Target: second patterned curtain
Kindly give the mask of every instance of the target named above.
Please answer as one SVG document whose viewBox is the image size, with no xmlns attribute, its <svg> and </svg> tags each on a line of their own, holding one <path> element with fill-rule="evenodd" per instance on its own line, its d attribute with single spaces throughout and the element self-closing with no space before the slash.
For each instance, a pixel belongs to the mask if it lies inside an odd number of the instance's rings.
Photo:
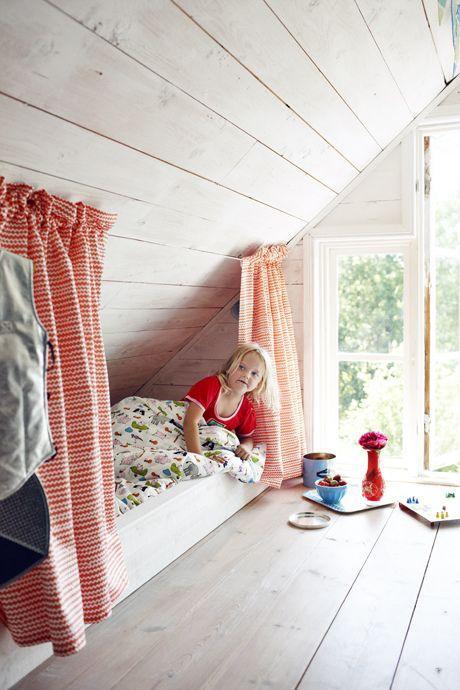
<svg viewBox="0 0 460 690">
<path fill-rule="evenodd" d="M 256 342 L 268 350 L 274 361 L 280 393 L 280 412 L 265 409 L 262 405 L 256 406 L 257 422 L 257 440 L 267 443 L 267 459 L 262 481 L 271 486 L 280 487 L 283 479 L 300 476 L 302 469 L 302 456 L 305 452 L 305 433 L 299 372 L 292 317 L 281 263 L 287 253 L 286 245 L 262 247 L 253 255 L 242 260 L 242 270 L 240 303 L 239 342 Z"/>
</svg>

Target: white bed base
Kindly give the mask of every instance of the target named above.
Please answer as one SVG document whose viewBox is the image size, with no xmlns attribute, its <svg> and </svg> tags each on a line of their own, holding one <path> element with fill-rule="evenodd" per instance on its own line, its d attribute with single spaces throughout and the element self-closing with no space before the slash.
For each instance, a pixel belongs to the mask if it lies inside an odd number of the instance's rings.
<svg viewBox="0 0 460 690">
<path fill-rule="evenodd" d="M 267 488 L 264 484 L 250 485 L 244 484 L 224 474 L 220 474 L 192 481 L 185 482 L 164 492 L 118 518 L 121 538 L 124 548 L 129 577 L 129 584 L 117 604 L 212 531 Z M 8 631 L 0 623 L 0 690 L 6 690 L 53 654 L 50 643 L 30 647 L 18 647 L 12 640 Z"/>
</svg>

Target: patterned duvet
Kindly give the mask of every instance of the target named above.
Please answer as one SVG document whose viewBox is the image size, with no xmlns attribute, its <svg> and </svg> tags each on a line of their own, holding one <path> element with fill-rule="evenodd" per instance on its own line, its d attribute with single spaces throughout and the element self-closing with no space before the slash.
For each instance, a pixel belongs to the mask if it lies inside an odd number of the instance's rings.
<svg viewBox="0 0 460 690">
<path fill-rule="evenodd" d="M 149 497 L 160 493 L 178 482 L 225 472 L 242 482 L 250 483 L 259 481 L 264 467 L 266 451 L 261 447 L 254 447 L 249 460 L 243 461 L 233 453 L 239 442 L 237 436 L 223 427 L 207 425 L 204 421 L 199 426 L 199 433 L 203 454 L 187 453 L 184 439 L 182 424 L 188 403 L 180 401 L 163 401 L 133 396 L 122 400 L 112 407 L 112 429 L 114 452 L 117 509 L 120 514 L 142 503 Z"/>
</svg>

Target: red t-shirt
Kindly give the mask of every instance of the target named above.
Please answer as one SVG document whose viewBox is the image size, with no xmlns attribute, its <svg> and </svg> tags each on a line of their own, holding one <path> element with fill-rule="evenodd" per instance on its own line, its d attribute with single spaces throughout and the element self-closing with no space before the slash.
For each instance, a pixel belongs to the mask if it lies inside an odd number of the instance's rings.
<svg viewBox="0 0 460 690">
<path fill-rule="evenodd" d="M 203 417 L 207 423 L 222 426 L 236 433 L 239 439 L 250 436 L 254 433 L 256 426 L 256 421 L 255 412 L 252 403 L 243 395 L 241 402 L 233 415 L 227 418 L 218 416 L 216 409 L 221 391 L 221 384 L 217 376 L 209 376 L 196 383 L 188 392 L 184 399 L 194 402 L 203 409 Z"/>
</svg>

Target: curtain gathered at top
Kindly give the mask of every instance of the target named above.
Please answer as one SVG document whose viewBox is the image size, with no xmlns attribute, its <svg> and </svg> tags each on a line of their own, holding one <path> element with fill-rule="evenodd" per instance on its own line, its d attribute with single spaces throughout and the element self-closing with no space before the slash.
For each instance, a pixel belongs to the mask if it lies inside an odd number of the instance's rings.
<svg viewBox="0 0 460 690">
<path fill-rule="evenodd" d="M 280 411 L 273 411 L 261 405 L 255 405 L 257 420 L 256 440 L 267 444 L 267 459 L 261 481 L 271 486 L 280 487 L 283 479 L 300 476 L 302 471 L 302 457 L 305 452 L 305 433 L 299 370 L 291 310 L 281 263 L 287 253 L 287 246 L 264 246 L 251 256 L 242 259 L 239 329 L 239 342 L 256 342 L 270 353 L 275 366 L 280 395 Z"/>
<path fill-rule="evenodd" d="M 53 346 L 55 361 L 47 376 L 50 427 L 57 454 L 41 465 L 37 472 L 46 493 L 50 511 L 51 534 L 49 556 L 44 562 L 15 582 L 0 591 L 0 617 L 19 645 L 31 645 L 50 641 L 56 655 L 69 655 L 81 649 L 85 643 L 84 623 L 98 622 L 110 614 L 114 602 L 126 586 L 127 578 L 121 544 L 115 524 L 113 468 L 109 392 L 99 313 L 103 260 L 107 234 L 116 217 L 80 203 L 73 203 L 22 184 L 8 184 L 0 177 L 0 247 L 33 260 L 34 269 L 34 293 L 37 312 Z"/>
</svg>

